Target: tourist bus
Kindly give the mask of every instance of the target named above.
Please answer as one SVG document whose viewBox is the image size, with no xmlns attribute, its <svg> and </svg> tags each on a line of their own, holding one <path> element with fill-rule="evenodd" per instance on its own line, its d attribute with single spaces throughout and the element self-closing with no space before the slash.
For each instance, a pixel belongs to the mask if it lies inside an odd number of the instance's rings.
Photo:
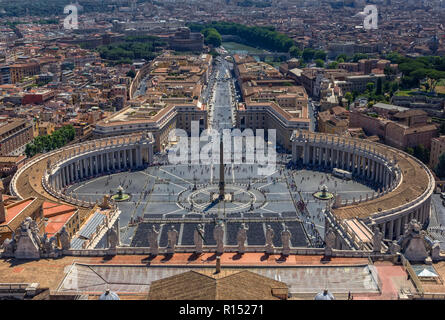
<svg viewBox="0 0 445 320">
<path fill-rule="evenodd" d="M 332 173 L 333 173 L 334 176 L 344 179 L 352 179 L 352 173 L 348 171 L 337 168 L 334 168 Z"/>
</svg>

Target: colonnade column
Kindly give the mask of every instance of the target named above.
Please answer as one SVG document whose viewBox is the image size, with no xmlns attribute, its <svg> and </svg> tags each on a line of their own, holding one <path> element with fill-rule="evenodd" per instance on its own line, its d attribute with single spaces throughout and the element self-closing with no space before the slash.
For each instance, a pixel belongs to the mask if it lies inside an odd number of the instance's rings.
<svg viewBox="0 0 445 320">
<path fill-rule="evenodd" d="M 393 236 L 394 224 L 394 220 L 390 220 L 389 223 L 389 231 L 388 238 L 391 240 L 393 240 Z"/>
<path fill-rule="evenodd" d="M 401 235 L 401 228 L 402 218 L 398 218 L 396 221 L 395 231 L 396 235 L 396 240 L 398 240 L 398 239 Z"/>
<path fill-rule="evenodd" d="M 133 160 L 133 148 L 132 148 L 130 149 L 129 150 L 129 156 L 130 164 L 130 168 L 133 168 L 134 167 Z"/>
<path fill-rule="evenodd" d="M 105 153 L 105 167 L 107 172 L 111 171 L 110 170 L 110 168 L 109 163 L 110 165 L 109 153 L 107 153 L 109 152 Z"/>
<path fill-rule="evenodd" d="M 143 147 L 139 147 L 137 150 L 137 157 L 138 167 L 141 167 L 143 162 L 142 159 L 142 152 L 141 148 Z"/>
<path fill-rule="evenodd" d="M 315 165 L 316 155 L 316 148 L 317 147 L 313 146 L 313 153 L 312 151 L 313 155 L 312 160 L 312 165 Z"/>
</svg>

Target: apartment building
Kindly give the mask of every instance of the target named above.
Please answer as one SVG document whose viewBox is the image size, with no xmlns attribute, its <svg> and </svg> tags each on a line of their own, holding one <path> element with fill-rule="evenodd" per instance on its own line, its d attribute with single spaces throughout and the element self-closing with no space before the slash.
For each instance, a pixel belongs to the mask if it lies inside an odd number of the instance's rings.
<svg viewBox="0 0 445 320">
<path fill-rule="evenodd" d="M 0 123 L 0 156 L 15 155 L 19 155 L 23 153 L 26 145 L 28 143 L 34 138 L 33 133 L 33 125 L 29 121 L 20 119 L 21 120 L 17 120 L 7 121 Z"/>
<path fill-rule="evenodd" d="M 445 136 L 439 136 L 441 137 L 433 138 L 431 141 L 431 145 L 430 158 L 429 167 L 433 169 L 438 165 L 440 156 L 444 153 L 445 153 Z"/>
<path fill-rule="evenodd" d="M 23 78 L 39 74 L 40 72 L 40 65 L 37 63 L 24 63 L 22 64 L 14 64 L 9 66 L 10 70 L 10 75 L 11 83 L 15 83 L 20 82 Z"/>
<path fill-rule="evenodd" d="M 431 148 L 431 140 L 437 135 L 438 129 L 434 124 L 429 123 L 429 119 L 424 111 L 420 110 L 410 110 L 398 112 L 388 119 L 381 116 L 377 113 L 363 109 L 355 109 L 350 114 L 350 128 L 362 128 L 367 135 L 377 135 L 388 145 L 401 149 L 422 145 L 427 148 Z"/>
</svg>

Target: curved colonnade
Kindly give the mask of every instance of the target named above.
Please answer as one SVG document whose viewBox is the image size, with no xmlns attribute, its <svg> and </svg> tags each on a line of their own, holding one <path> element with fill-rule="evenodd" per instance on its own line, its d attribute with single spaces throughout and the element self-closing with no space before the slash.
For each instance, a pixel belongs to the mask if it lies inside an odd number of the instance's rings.
<svg viewBox="0 0 445 320">
<path fill-rule="evenodd" d="M 404 232 L 404 226 L 414 218 L 423 225 L 428 224 L 430 212 L 431 196 L 434 190 L 434 177 L 428 168 L 419 160 L 400 150 L 380 144 L 359 139 L 341 137 L 329 134 L 298 131 L 294 131 L 291 138 L 292 144 L 292 159 L 294 163 L 301 163 L 305 165 L 322 167 L 326 169 L 332 169 L 336 168 L 346 170 L 352 173 L 353 177 L 370 181 L 382 187 L 370 197 L 355 199 L 351 201 L 343 201 L 337 196 L 331 210 L 338 219 L 359 219 L 372 229 L 378 228 L 383 234 L 384 239 L 393 240 L 398 239 Z"/>
<path fill-rule="evenodd" d="M 82 201 L 62 193 L 63 188 L 73 183 L 104 174 L 121 170 L 138 169 L 151 164 L 153 157 L 153 148 L 154 140 L 152 135 L 147 133 L 133 135 L 112 137 L 95 140 L 64 147 L 58 150 L 40 155 L 27 163 L 17 171 L 12 180 L 10 186 L 11 194 L 22 199 L 33 196 L 40 196 L 52 201 L 61 200 L 80 207 L 88 208 L 93 207 L 93 203 Z"/>
</svg>

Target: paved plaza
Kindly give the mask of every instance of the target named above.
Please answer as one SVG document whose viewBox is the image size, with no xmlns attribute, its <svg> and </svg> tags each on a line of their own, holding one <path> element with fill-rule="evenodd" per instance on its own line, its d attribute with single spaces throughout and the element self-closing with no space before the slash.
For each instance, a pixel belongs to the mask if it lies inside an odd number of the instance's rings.
<svg viewBox="0 0 445 320">
<path fill-rule="evenodd" d="M 357 199 L 373 192 L 372 188 L 354 181 L 344 181 L 327 173 L 301 169 L 289 169 L 280 165 L 272 175 L 259 179 L 256 171 L 257 165 L 226 165 L 224 175 L 228 190 L 233 189 L 234 196 L 233 203 L 228 201 L 211 203 L 209 190 L 217 185 L 219 174 L 219 165 L 178 166 L 166 165 L 148 167 L 144 171 L 122 172 L 95 178 L 76 184 L 68 188 L 67 192 L 74 194 L 79 198 L 90 201 L 100 201 L 105 194 L 115 194 L 120 185 L 131 198 L 127 201 L 117 203 L 122 212 L 120 216 L 121 242 L 126 245 L 139 246 L 148 246 L 148 230 L 152 227 L 150 223 L 128 224 L 141 218 L 199 218 L 208 217 L 218 219 L 225 219 L 226 245 L 236 245 L 236 233 L 241 224 L 236 222 L 230 223 L 230 218 L 254 218 L 295 217 L 297 222 L 286 222 L 292 234 L 292 246 L 309 246 L 305 234 L 312 235 L 315 231 L 323 237 L 324 231 L 324 218 L 321 210 L 326 206 L 326 202 L 314 198 L 312 194 L 323 185 L 327 186 L 329 191 L 340 194 L 343 199 Z M 248 244 L 262 246 L 265 242 L 265 229 L 268 223 L 249 223 Z M 188 222 L 174 225 L 179 234 L 178 244 L 193 245 L 193 232 L 197 225 Z M 213 232 L 214 224 L 204 225 L 206 245 L 214 245 Z M 280 246 L 280 233 L 283 229 L 283 223 L 269 223 L 275 232 L 275 245 Z M 160 246 L 166 246 L 168 225 L 156 225 L 160 233 Z M 302 199 L 307 205 L 309 216 L 299 212 L 295 206 Z M 194 202 L 194 207 L 189 206 Z"/>
</svg>

